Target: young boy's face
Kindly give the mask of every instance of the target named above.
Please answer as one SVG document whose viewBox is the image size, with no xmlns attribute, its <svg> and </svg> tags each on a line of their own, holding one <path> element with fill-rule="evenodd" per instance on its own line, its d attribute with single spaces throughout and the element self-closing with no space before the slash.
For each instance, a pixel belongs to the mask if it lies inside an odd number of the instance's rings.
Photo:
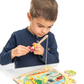
<svg viewBox="0 0 84 84">
<path fill-rule="evenodd" d="M 43 36 L 49 32 L 51 27 L 52 27 L 55 21 L 46 21 L 45 19 L 41 18 L 33 18 L 33 19 L 30 17 L 28 17 L 30 22 L 30 26 L 28 28 L 30 32 L 38 37 L 42 37 Z"/>
</svg>

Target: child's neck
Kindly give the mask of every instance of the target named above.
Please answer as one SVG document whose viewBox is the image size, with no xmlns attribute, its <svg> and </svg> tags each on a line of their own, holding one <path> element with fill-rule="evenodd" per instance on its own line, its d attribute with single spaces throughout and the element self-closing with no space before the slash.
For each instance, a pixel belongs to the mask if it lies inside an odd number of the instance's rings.
<svg viewBox="0 0 84 84">
<path fill-rule="evenodd" d="M 35 34 L 31 29 L 29 25 L 28 29 L 34 36 Z"/>
</svg>

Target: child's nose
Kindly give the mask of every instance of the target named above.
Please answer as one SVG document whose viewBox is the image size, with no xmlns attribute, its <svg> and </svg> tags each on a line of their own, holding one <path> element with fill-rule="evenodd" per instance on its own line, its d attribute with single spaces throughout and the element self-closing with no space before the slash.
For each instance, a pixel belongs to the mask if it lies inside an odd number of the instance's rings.
<svg viewBox="0 0 84 84">
<path fill-rule="evenodd" d="M 45 34 L 47 30 L 45 27 L 43 30 L 42 28 L 42 33 L 44 33 Z"/>
</svg>

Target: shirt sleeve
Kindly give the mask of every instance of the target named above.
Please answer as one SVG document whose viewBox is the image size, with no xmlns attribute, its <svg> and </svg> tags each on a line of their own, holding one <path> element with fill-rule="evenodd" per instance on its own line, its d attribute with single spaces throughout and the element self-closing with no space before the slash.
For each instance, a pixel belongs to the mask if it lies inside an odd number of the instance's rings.
<svg viewBox="0 0 84 84">
<path fill-rule="evenodd" d="M 42 56 L 38 56 L 40 57 L 40 61 L 41 59 L 45 64 L 46 62 L 46 58 L 47 60 L 47 64 L 55 63 L 59 63 L 59 55 L 57 51 L 57 45 L 54 35 L 53 38 L 51 40 L 50 45 L 49 43 L 50 47 L 49 50 L 47 49 L 48 50 L 44 49 L 44 53 L 42 58 Z M 47 57 L 45 56 L 47 55 Z M 47 51 L 47 54 L 46 53 Z"/>
<path fill-rule="evenodd" d="M 0 63 L 1 65 L 5 65 L 13 62 L 15 60 L 13 59 L 12 61 L 11 56 L 11 50 L 16 47 L 14 46 L 16 45 L 15 42 L 15 36 L 16 35 L 12 34 L 10 39 L 8 41 L 6 45 L 3 49 L 1 53 L 0 54 Z"/>
</svg>

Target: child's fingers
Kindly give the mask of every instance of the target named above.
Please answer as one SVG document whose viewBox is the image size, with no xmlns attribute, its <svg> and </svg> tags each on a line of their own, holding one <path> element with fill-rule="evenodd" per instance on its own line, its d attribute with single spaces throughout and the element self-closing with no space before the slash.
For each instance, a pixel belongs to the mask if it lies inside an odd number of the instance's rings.
<svg viewBox="0 0 84 84">
<path fill-rule="evenodd" d="M 39 44 L 37 46 L 36 44 L 35 50 L 39 50 L 43 47 Z"/>
<path fill-rule="evenodd" d="M 23 53 L 21 52 L 27 53 L 30 51 L 27 49 L 21 49 L 20 52 Z"/>
<path fill-rule="evenodd" d="M 35 42 L 31 45 L 35 45 L 36 43 Z"/>
<path fill-rule="evenodd" d="M 37 51 L 33 51 L 35 52 L 33 53 L 38 55 L 38 52 Z"/>
<path fill-rule="evenodd" d="M 28 53 L 26 52 L 21 52 L 21 55 L 26 55 Z"/>
<path fill-rule="evenodd" d="M 29 45 L 28 47 L 22 46 L 21 45 L 20 51 L 23 52 L 27 52 L 25 53 L 29 52 Z"/>
<path fill-rule="evenodd" d="M 41 49 L 39 48 L 35 48 L 36 51 Z"/>
<path fill-rule="evenodd" d="M 38 44 L 37 43 L 36 48 L 40 48 L 41 46 L 42 45 Z"/>
<path fill-rule="evenodd" d="M 29 47 L 31 46 L 27 46 L 29 52 L 30 50 L 30 48 Z"/>
<path fill-rule="evenodd" d="M 26 55 L 28 52 L 29 54 L 29 48 L 25 46 L 20 45 L 18 46 L 14 49 L 15 55 L 15 56 L 19 56 Z"/>
</svg>

